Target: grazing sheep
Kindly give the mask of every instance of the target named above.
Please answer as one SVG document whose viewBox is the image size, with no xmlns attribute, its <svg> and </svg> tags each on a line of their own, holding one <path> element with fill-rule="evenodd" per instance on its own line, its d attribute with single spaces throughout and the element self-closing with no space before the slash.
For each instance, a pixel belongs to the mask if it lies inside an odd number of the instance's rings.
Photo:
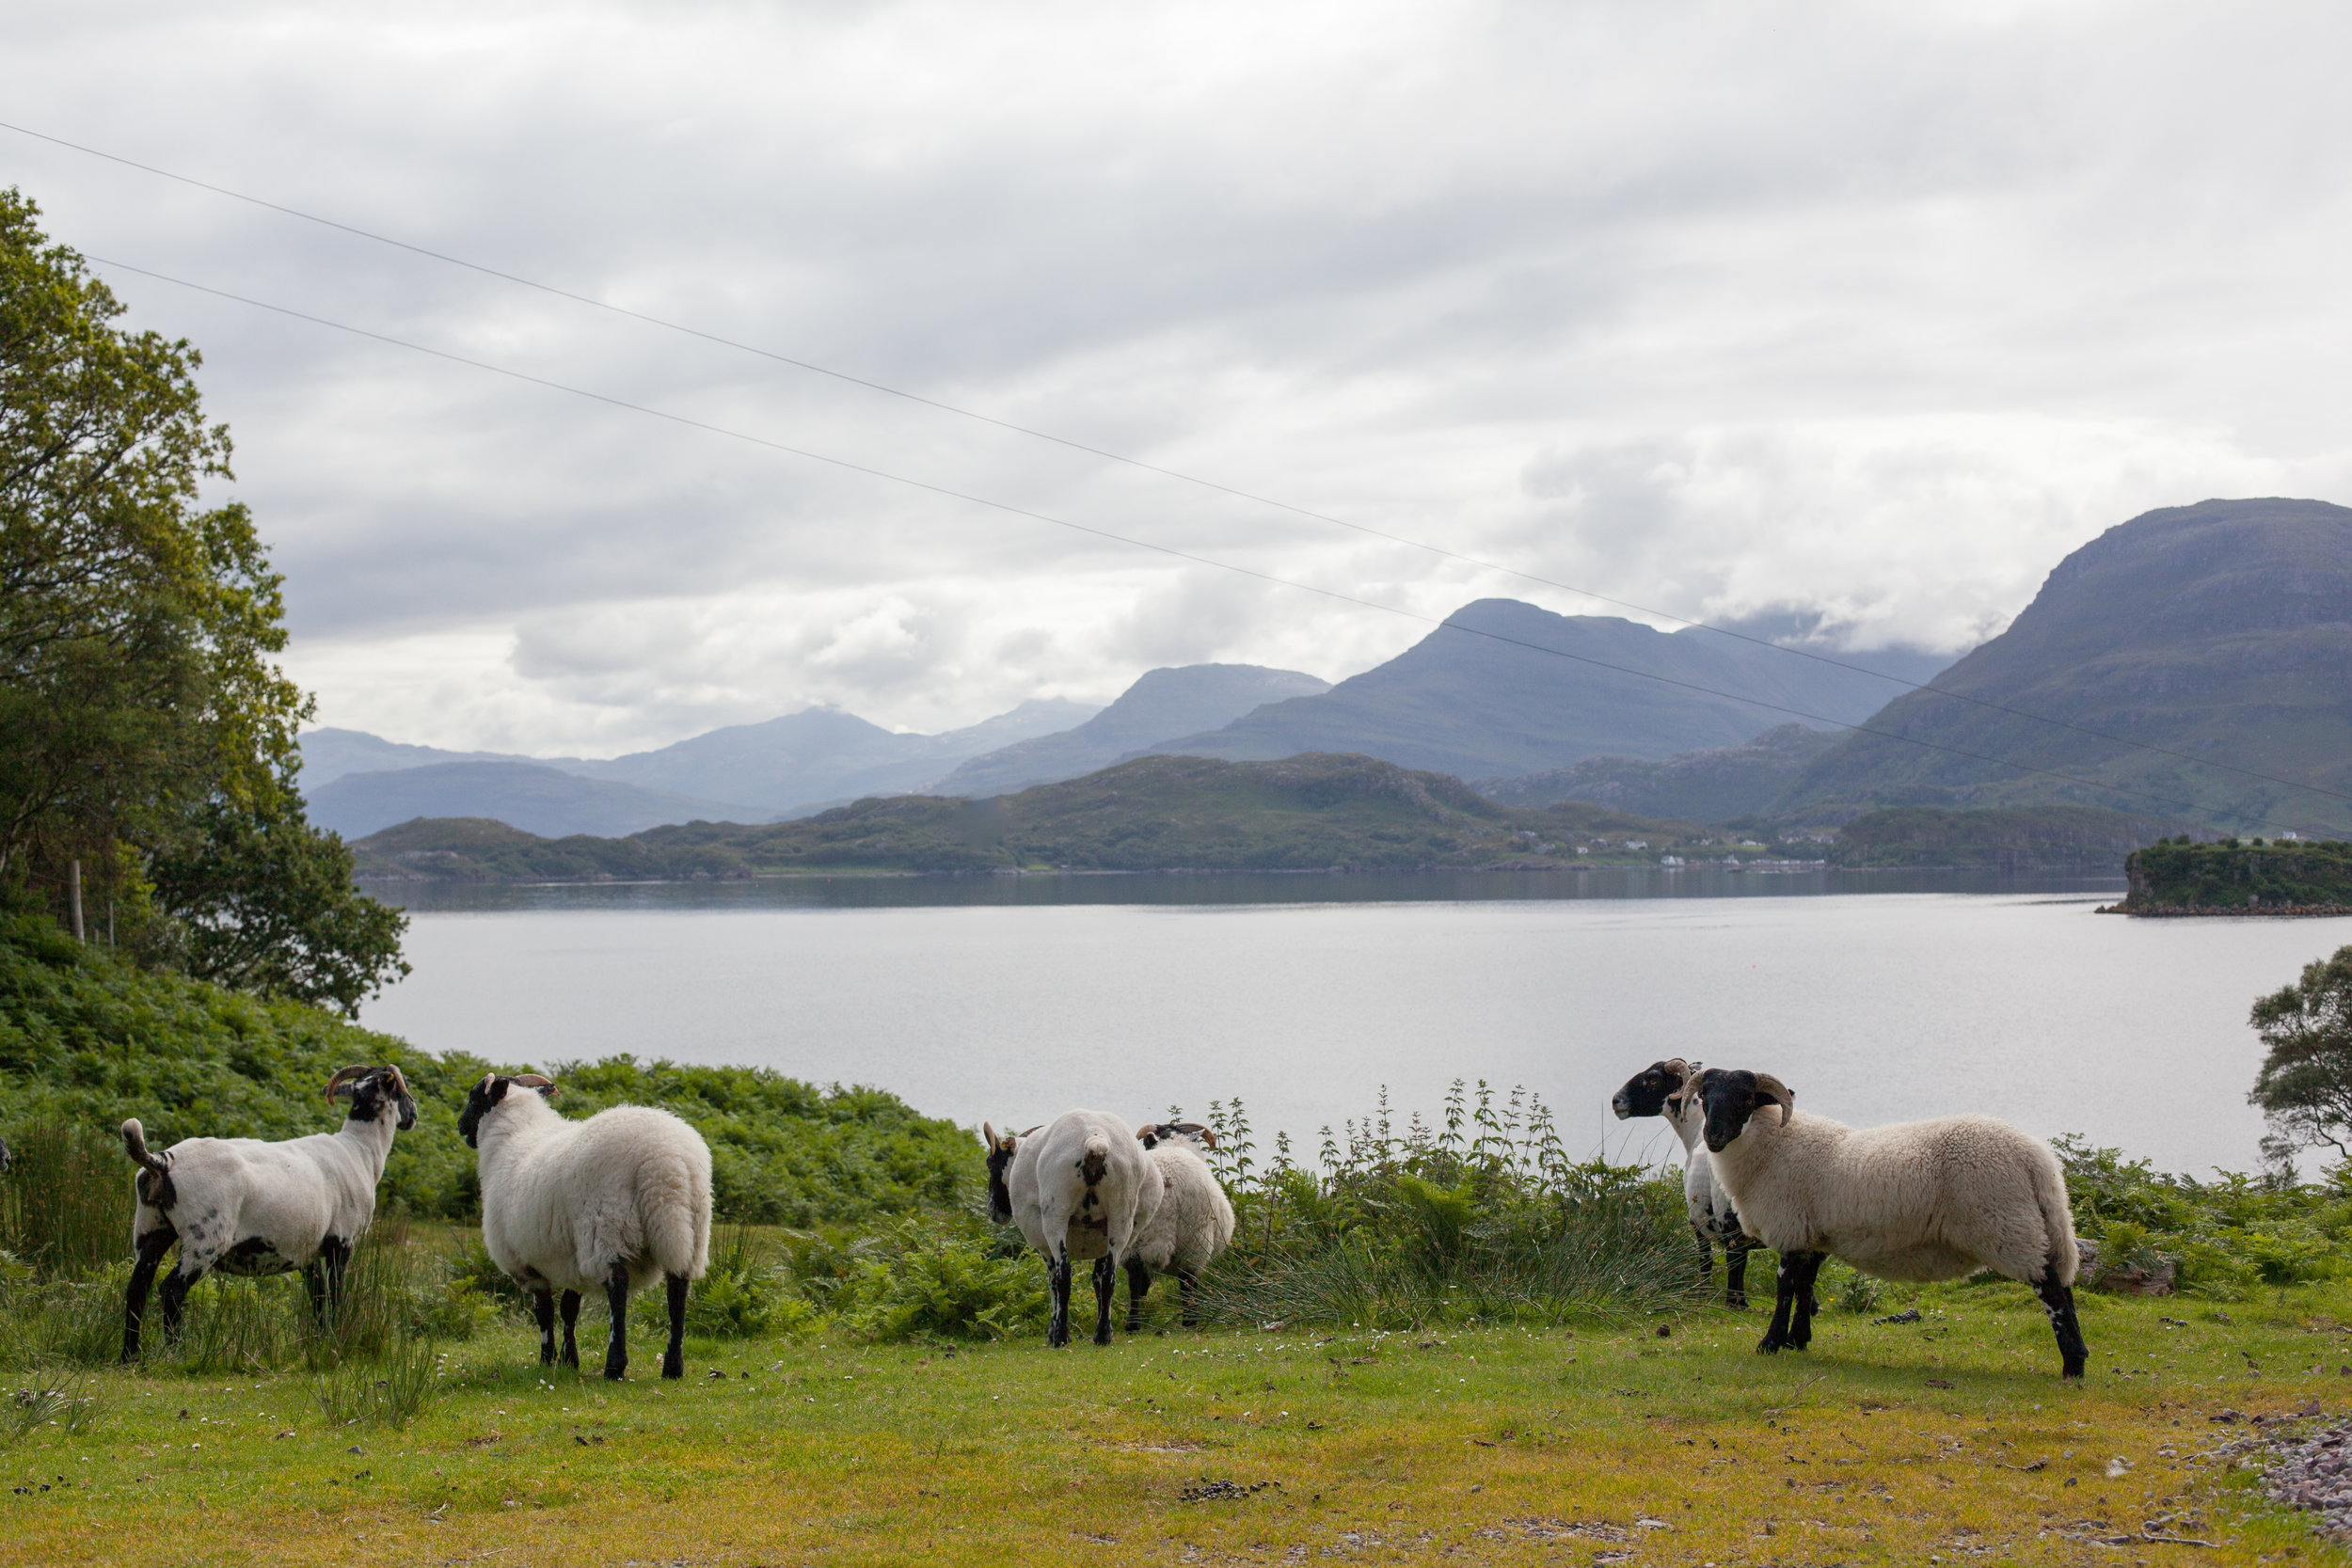
<svg viewBox="0 0 2352 1568">
<path fill-rule="evenodd" d="M 1755 1243 L 1741 1227 L 1739 1215 L 1714 1178 L 1708 1151 L 1699 1143 L 1705 1114 L 1695 1100 L 1675 1099 L 1701 1065 L 1677 1058 L 1660 1061 L 1628 1081 L 1613 1099 L 1612 1107 L 1616 1118 L 1664 1117 L 1686 1151 L 1685 1195 L 1687 1214 L 1711 1266 L 1713 1245 L 1723 1246 L 1726 1262 L 1726 1307 L 1743 1310 L 1748 1305 L 1745 1277 L 1748 1257 Z"/>
<path fill-rule="evenodd" d="M 1235 1223 L 1232 1205 L 1199 1148 L 1216 1147 L 1214 1132 L 1200 1123 L 1148 1123 L 1136 1132 L 1159 1177 L 1163 1197 L 1148 1223 L 1139 1225 L 1124 1264 L 1129 1291 L 1128 1331 L 1139 1330 L 1152 1271 L 1174 1273 L 1179 1281 L 1184 1323 L 1189 1326 L 1199 1323 L 1194 1296 L 1200 1273 L 1231 1243 Z"/>
<path fill-rule="evenodd" d="M 1833 1254 L 1865 1273 L 1905 1281 L 1948 1280 L 1986 1268 L 2035 1288 L 2051 1322 L 2067 1379 L 2083 1376 L 2087 1354 L 2072 1291 L 2079 1260 L 2060 1164 L 2047 1145 L 1995 1117 L 1960 1116 L 1859 1130 L 1794 1111 L 1792 1091 L 1770 1074 L 1708 1069 L 1683 1092 L 1700 1101 L 1714 1172 L 1749 1230 L 1781 1254 L 1776 1311 L 1759 1350 L 1804 1349 L 1811 1339 L 1812 1283 L 1824 1258 Z M 1769 1104 L 1777 1116 L 1756 1115 Z"/>
<path fill-rule="evenodd" d="M 707 1271 L 711 1211 L 711 1155 L 700 1134 L 668 1111 L 640 1106 L 614 1106 L 579 1122 L 564 1118 L 548 1104 L 557 1086 L 539 1074 L 490 1075 L 472 1087 L 458 1127 L 463 1138 L 478 1150 L 485 1246 L 495 1263 L 533 1291 L 544 1365 L 557 1361 L 553 1332 L 556 1291 L 562 1291 L 563 1365 L 579 1366 L 575 1326 L 583 1291 L 604 1290 L 612 1320 L 603 1376 L 619 1380 L 627 1370 L 626 1308 L 629 1294 L 660 1275 L 666 1280 L 670 1332 L 660 1375 L 681 1378 L 688 1285 Z"/>
<path fill-rule="evenodd" d="M 1136 1136 L 1121 1119 L 1104 1113 L 1075 1111 L 1062 1115 L 1037 1135 L 1010 1135 L 1001 1140 L 984 1124 L 991 1144 L 992 1210 L 996 1212 L 998 1195 L 1030 1244 L 1047 1260 L 1053 1302 L 1047 1342 L 1057 1348 L 1068 1345 L 1073 1260 L 1093 1259 L 1097 1310 L 1096 1345 L 1108 1345 L 1112 1338 L 1110 1309 L 1119 1266 L 1131 1251 L 1134 1236 L 1159 1208 L 1161 1190 L 1155 1168 Z"/>
<path fill-rule="evenodd" d="M 195 1137 L 152 1154 L 136 1117 L 120 1125 L 126 1153 L 140 1169 L 135 1177 L 135 1266 L 126 1295 L 123 1361 L 137 1358 L 147 1295 L 164 1254 L 177 1242 L 180 1259 L 160 1291 L 167 1337 L 177 1338 L 186 1292 L 209 1271 L 255 1276 L 302 1269 L 315 1310 L 324 1316 L 342 1296 L 344 1272 L 356 1241 L 372 1221 L 377 1186 L 396 1132 L 413 1128 L 418 1107 L 398 1067 L 357 1065 L 339 1069 L 326 1085 L 326 1101 L 348 1096 L 351 1105 L 341 1131 L 285 1141 Z"/>
</svg>

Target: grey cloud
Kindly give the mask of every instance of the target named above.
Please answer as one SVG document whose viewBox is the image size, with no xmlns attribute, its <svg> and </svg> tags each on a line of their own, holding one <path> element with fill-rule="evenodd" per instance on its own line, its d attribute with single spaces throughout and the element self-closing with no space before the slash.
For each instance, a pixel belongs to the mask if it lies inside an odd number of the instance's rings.
<svg viewBox="0 0 2352 1568">
<path fill-rule="evenodd" d="M 270 3 L 196 9 L 139 4 L 14 18 L 11 117 L 449 251 L 1681 614 L 1810 613 L 1850 644 L 1961 644 L 2001 625 L 2064 550 L 2136 510 L 2230 492 L 2347 493 L 2348 302 L 2336 277 L 2352 212 L 2352 111 L 2333 80 L 2352 23 L 2332 8 L 1777 10 L 1680 5 L 1021 8 L 431 7 L 370 16 Z M 200 341 L 212 407 L 238 431 L 239 478 L 290 576 L 297 673 L 319 683 L 334 723 L 472 727 L 405 738 L 544 752 L 624 746 L 819 699 L 911 725 L 966 721 L 1034 693 L 1105 694 L 1148 663 L 1217 656 L 1342 674 L 1418 635 L 1411 626 L 122 277 L 135 319 Z M 1429 614 L 1495 591 L 1594 607 L 793 372 L 0 134 L 0 165 L 73 244 L 424 343 Z"/>
</svg>

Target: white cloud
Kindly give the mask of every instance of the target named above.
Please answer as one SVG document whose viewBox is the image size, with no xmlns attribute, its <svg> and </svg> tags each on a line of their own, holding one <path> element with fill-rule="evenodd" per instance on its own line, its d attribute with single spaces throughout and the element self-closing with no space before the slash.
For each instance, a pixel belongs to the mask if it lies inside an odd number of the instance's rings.
<svg viewBox="0 0 2352 1568">
<path fill-rule="evenodd" d="M 1956 646 L 2007 621 L 2063 552 L 2145 507 L 2261 491 L 2352 499 L 2352 316 L 2340 263 L 2352 220 L 2352 105 L 2335 81 L 2352 24 L 2337 8 L 1327 5 L 417 6 L 373 13 L 256 0 L 244 6 L 56 8 L 11 19 L 12 119 L 1014 420 L 1682 615 L 1811 605 L 1852 640 Z M 821 700 L 913 728 L 965 722 L 1035 693 L 1105 697 L 1150 663 L 1219 657 L 1345 674 L 1411 641 L 1416 626 L 121 276 L 134 318 L 202 344 L 211 408 L 237 432 L 239 482 L 290 576 L 297 673 L 319 687 L 324 719 L 413 739 L 549 752 L 617 751 Z M 0 132 L 0 174 L 42 200 L 56 234 L 88 250 L 797 446 L 1430 615 L 1496 592 L 1570 610 L 1604 608 L 599 313 Z"/>
</svg>

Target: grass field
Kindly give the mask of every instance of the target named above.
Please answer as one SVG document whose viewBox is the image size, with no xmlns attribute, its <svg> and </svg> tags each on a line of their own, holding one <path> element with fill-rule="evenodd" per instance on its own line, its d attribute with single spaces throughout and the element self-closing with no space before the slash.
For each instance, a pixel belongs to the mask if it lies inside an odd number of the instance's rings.
<svg viewBox="0 0 2352 1568">
<path fill-rule="evenodd" d="M 1917 1293 L 1922 1323 L 1890 1326 L 1833 1307 L 1807 1354 L 1755 1355 L 1762 1307 L 1569 1330 L 1187 1331 L 1162 1319 L 1111 1348 L 1048 1353 L 1036 1338 L 963 1350 L 775 1339 L 690 1344 L 689 1380 L 663 1386 L 643 1345 L 626 1384 L 540 1372 L 531 1332 L 513 1320 L 447 1351 L 437 1395 L 406 1429 L 332 1422 L 310 1377 L 99 1373 L 91 1426 L 43 1426 L 0 1453 L 0 1563 L 82 1562 L 885 1563 L 912 1560 L 1260 1562 L 1320 1560 L 1585 1563 L 2343 1562 L 2346 1555 L 2258 1496 L 2249 1472 L 2204 1456 L 2250 1428 L 2210 1419 L 2352 1403 L 2352 1287 L 2270 1290 L 2233 1303 L 2085 1297 L 2092 1374 L 2082 1387 L 2062 1386 L 2043 1314 L 2017 1286 L 1935 1287 Z"/>
</svg>

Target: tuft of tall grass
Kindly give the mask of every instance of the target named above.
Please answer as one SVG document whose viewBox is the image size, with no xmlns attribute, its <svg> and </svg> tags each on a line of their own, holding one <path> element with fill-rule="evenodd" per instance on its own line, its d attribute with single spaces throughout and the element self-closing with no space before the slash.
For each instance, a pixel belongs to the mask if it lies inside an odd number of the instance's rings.
<svg viewBox="0 0 2352 1568">
<path fill-rule="evenodd" d="M 404 1340 L 373 1362 L 353 1362 L 337 1366 L 314 1379 L 313 1391 L 322 1412 L 331 1426 L 358 1424 L 402 1429 L 414 1420 L 439 1392 L 443 1357 L 429 1339 Z"/>
<path fill-rule="evenodd" d="M 134 1210 L 130 1170 L 119 1143 L 90 1128 L 53 1124 L 29 1127 L 11 1141 L 12 1167 L 0 1180 L 0 1246 L 47 1279 L 84 1277 L 128 1255 Z"/>
<path fill-rule="evenodd" d="M 0 1449 L 10 1449 L 47 1426 L 57 1426 L 64 1436 L 79 1435 L 96 1421 L 99 1402 L 95 1383 L 87 1371 L 55 1366 L 36 1370 L 36 1375 L 6 1396 L 0 1406 Z"/>
</svg>

